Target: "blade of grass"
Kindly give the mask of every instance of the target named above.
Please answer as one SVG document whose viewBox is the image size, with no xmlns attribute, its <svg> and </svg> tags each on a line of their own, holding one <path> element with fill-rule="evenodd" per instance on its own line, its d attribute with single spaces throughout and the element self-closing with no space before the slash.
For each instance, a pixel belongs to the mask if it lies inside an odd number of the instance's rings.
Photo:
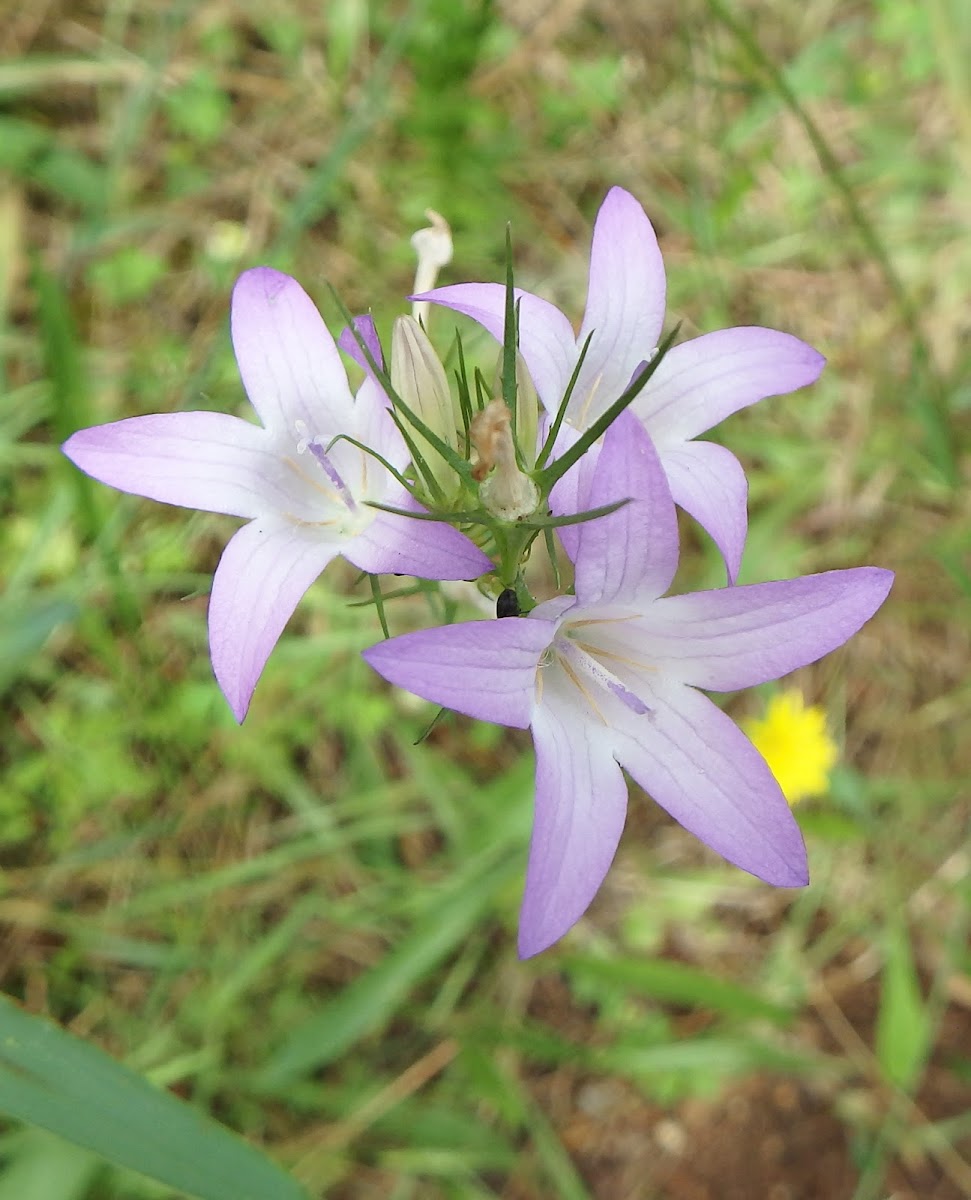
<svg viewBox="0 0 971 1200">
<path fill-rule="evenodd" d="M 65 290 L 58 279 L 44 269 L 36 257 L 32 265 L 32 283 L 37 299 L 38 317 L 45 368 L 50 379 L 54 432 L 59 442 L 63 442 L 78 429 L 92 424 L 87 402 L 89 391 L 79 335 Z M 76 491 L 78 509 L 86 537 L 93 540 L 100 531 L 101 523 L 95 504 L 92 480 L 82 472 L 72 469 L 71 475 Z"/>
<path fill-rule="evenodd" d="M 531 807 L 522 797 L 529 785 L 526 769 L 532 764 L 523 759 L 512 772 L 500 778 L 491 790 L 506 802 L 506 809 L 491 830 L 482 831 L 486 849 L 473 859 L 463 871 L 442 887 L 429 891 L 422 913 L 404 939 L 373 968 L 362 975 L 304 1025 L 295 1029 L 258 1075 L 253 1084 L 260 1091 L 280 1092 L 296 1079 L 336 1059 L 362 1037 L 382 1027 L 414 987 L 468 936 L 472 927 L 497 894 L 522 868 L 521 856 L 511 849 L 525 843 Z"/>
<path fill-rule="evenodd" d="M 522 868 L 516 856 L 506 853 L 496 861 L 492 855 L 447 887 L 436 890 L 435 902 L 404 939 L 378 965 L 361 976 L 305 1024 L 291 1034 L 256 1079 L 257 1089 L 283 1093 L 291 1081 L 335 1060 L 362 1037 L 382 1027 L 416 984 L 468 936 L 469 931 L 499 890 Z"/>
<path fill-rule="evenodd" d="M 375 60 L 362 93 L 356 97 L 354 105 L 341 123 L 340 130 L 327 155 L 315 168 L 301 191 L 292 202 L 273 251 L 279 253 L 290 249 L 308 227 L 318 221 L 331 209 L 336 188 L 348 160 L 386 110 L 394 91 L 390 86 L 392 73 L 403 55 L 413 28 L 426 9 L 424 0 L 411 4 L 403 17 L 396 22 L 391 34 Z"/>
<path fill-rule="evenodd" d="M 12 604 L 6 596 L 0 602 L 0 694 L 2 694 L 23 668 L 41 648 L 57 625 L 76 620 L 79 612 L 77 606 L 66 600 L 46 596 L 35 592 L 18 597 Z"/>
<path fill-rule="evenodd" d="M 80 338 L 65 289 L 55 276 L 44 269 L 36 256 L 32 264 L 32 281 L 37 297 L 38 319 L 45 367 L 50 381 L 54 431 L 61 443 L 77 430 L 92 423 L 86 402 L 89 389 Z M 127 628 L 136 628 L 140 619 L 137 602 L 121 570 L 117 553 L 102 534 L 102 520 L 95 499 L 92 480 L 65 460 L 65 470 L 69 472 L 75 490 L 77 510 L 85 537 L 97 544 L 105 569 L 111 580 L 119 612 Z"/>
<path fill-rule="evenodd" d="M 782 1024 L 791 1019 L 790 1010 L 765 999 L 757 993 L 738 984 L 718 978 L 705 970 L 674 961 L 659 959 L 605 959 L 589 957 L 573 957 L 561 964 L 565 971 L 579 976 L 585 981 L 617 986 L 670 1003 L 690 1005 L 702 1009 L 710 1009 L 740 1017 L 765 1019 Z"/>
<path fill-rule="evenodd" d="M 882 980 L 881 999 L 876 1028 L 876 1056 L 887 1079 L 899 1088 L 909 1092 L 913 1087 L 924 1064 L 927 1042 L 930 1032 L 912 953 L 909 934 L 903 922 L 895 920 L 888 927 L 886 934 L 886 959 Z"/>
<path fill-rule="evenodd" d="M 6 998 L 0 998 L 0 1110 L 13 1118 L 44 1128 L 115 1163 L 205 1200 L 302 1200 L 304 1193 L 288 1175 L 261 1152 L 170 1093 L 160 1091 L 108 1055 L 41 1018 L 23 1011 Z"/>
<path fill-rule="evenodd" d="M 0 188 L 0 346 L 6 338 L 9 322 L 10 303 L 16 279 L 15 265 L 20 259 L 23 234 L 23 220 L 24 204 L 22 191 L 11 182 Z M 5 359 L 0 355 L 0 390 L 7 392 L 7 372 Z"/>
</svg>

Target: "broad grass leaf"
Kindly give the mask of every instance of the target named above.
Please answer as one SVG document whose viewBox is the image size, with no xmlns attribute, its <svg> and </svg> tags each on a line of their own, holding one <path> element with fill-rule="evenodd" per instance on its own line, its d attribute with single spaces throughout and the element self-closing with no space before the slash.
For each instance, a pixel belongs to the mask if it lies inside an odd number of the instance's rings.
<svg viewBox="0 0 971 1200">
<path fill-rule="evenodd" d="M 12 1118 L 42 1127 L 121 1166 L 128 1167 L 200 1200 L 307 1200 L 297 1183 L 260 1151 L 170 1093 L 157 1088 L 101 1051 L 68 1033 L 46 1019 L 25 1012 L 8 999 L 0 997 L 0 1110 Z"/>
<path fill-rule="evenodd" d="M 887 1080 L 906 1091 L 912 1090 L 922 1071 L 932 1032 L 921 992 L 912 952 L 909 934 L 903 921 L 895 920 L 887 928 L 885 946 L 885 960 L 876 1033 L 876 1055 Z"/>
</svg>

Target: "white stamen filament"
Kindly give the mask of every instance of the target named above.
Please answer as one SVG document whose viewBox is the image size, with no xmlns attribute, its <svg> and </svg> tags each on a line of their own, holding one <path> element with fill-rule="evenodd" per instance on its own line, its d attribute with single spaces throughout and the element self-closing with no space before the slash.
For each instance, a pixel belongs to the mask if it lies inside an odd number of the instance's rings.
<svg viewBox="0 0 971 1200">
<path fill-rule="evenodd" d="M 565 672 L 587 702 L 590 707 L 605 726 L 608 724 L 606 719 L 596 703 L 594 698 L 584 685 L 581 678 L 565 656 L 559 655 L 559 661 Z"/>
<path fill-rule="evenodd" d="M 632 668 L 649 672 L 657 669 L 654 665 L 638 661 L 625 654 L 599 647 L 593 646 L 578 639 L 574 639 L 576 645 L 592 656 L 607 659 Z"/>
<path fill-rule="evenodd" d="M 565 671 L 597 715 L 607 723 L 589 690 L 581 681 L 581 677 L 607 691 L 618 699 L 629 709 L 637 715 L 645 715 L 652 710 L 611 671 L 600 661 L 601 651 L 570 639 L 568 630 L 564 630 L 567 636 L 556 638 L 555 647 L 558 658 Z M 616 654 L 608 657 L 620 658 Z"/>
<path fill-rule="evenodd" d="M 585 397 L 576 418 L 568 419 L 570 424 L 574 425 L 577 429 L 585 429 L 589 412 L 595 397 L 600 388 L 603 376 L 602 371 L 592 382 L 588 389 Z"/>
</svg>

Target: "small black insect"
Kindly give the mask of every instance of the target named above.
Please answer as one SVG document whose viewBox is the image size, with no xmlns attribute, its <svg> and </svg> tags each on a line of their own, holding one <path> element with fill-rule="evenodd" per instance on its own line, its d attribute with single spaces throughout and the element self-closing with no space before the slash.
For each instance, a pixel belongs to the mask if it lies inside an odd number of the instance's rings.
<svg viewBox="0 0 971 1200">
<path fill-rule="evenodd" d="M 517 617 L 521 615 L 517 595 L 514 588 L 507 588 L 497 597 L 496 608 L 497 618 L 513 617 Z"/>
</svg>

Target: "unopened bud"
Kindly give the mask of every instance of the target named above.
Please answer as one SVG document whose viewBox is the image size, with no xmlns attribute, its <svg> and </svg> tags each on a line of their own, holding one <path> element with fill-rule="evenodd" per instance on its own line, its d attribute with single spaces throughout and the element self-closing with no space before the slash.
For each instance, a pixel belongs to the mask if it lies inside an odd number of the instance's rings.
<svg viewBox="0 0 971 1200">
<path fill-rule="evenodd" d="M 489 512 L 505 521 L 515 521 L 533 513 L 539 502 L 539 491 L 534 481 L 519 469 L 511 427 L 511 412 L 502 400 L 493 400 L 473 418 L 470 428 L 470 439 L 477 453 L 477 461 L 473 469 L 473 477 L 481 481 L 479 492 L 482 503 Z"/>
<path fill-rule="evenodd" d="M 393 325 L 390 377 L 393 389 L 412 412 L 422 420 L 426 426 L 454 450 L 458 449 L 456 422 L 450 390 L 444 368 L 425 332 L 411 316 L 398 316 Z M 454 491 L 456 481 L 453 468 L 429 445 L 425 457 L 432 472 L 447 494 Z"/>
</svg>

